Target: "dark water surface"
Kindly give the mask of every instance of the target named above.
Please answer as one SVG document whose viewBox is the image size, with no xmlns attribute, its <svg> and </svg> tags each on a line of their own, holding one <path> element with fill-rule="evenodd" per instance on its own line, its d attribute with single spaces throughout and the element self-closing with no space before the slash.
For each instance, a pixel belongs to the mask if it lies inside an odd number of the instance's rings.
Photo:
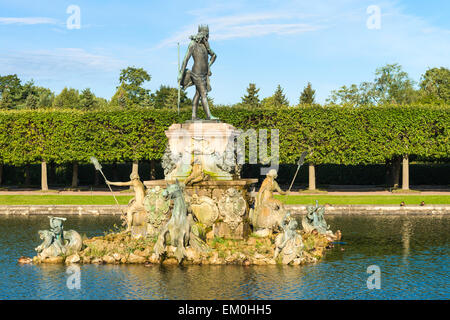
<svg viewBox="0 0 450 320">
<path fill-rule="evenodd" d="M 18 265 L 17 258 L 21 256 L 33 256 L 35 247 L 41 243 L 36 231 L 49 228 L 48 218 L 36 216 L 23 217 L 13 216 L 0 218 L 0 299 L 446 299 L 450 299 L 449 280 L 449 245 L 450 217 L 446 216 L 328 216 L 327 220 L 333 230 L 341 229 L 346 244 L 339 245 L 328 251 L 323 261 L 310 266 L 185 266 L 159 266 L 145 267 L 141 265 L 80 265 L 81 289 L 69 289 L 66 283 L 71 274 L 66 273 L 68 267 L 61 265 Z M 89 236 L 101 235 L 119 221 L 117 217 L 91 216 L 87 217 L 69 216 L 64 229 L 74 229 Z M 367 267 L 371 265 L 378 265 L 381 270 L 381 289 L 367 289 Z"/>
</svg>

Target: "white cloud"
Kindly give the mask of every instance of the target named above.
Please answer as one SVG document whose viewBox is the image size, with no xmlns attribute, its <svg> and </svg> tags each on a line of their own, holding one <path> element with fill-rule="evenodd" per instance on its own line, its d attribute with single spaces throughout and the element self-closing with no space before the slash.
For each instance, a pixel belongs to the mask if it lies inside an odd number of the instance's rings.
<svg viewBox="0 0 450 320">
<path fill-rule="evenodd" d="M 313 26 L 305 24 L 257 24 L 253 25 L 234 26 L 230 28 L 225 32 L 219 33 L 212 39 L 219 40 L 252 37 L 269 35 L 270 34 L 286 35 L 291 34 L 296 34 L 311 31 L 315 31 L 320 29 L 321 27 L 317 26 Z"/>
<path fill-rule="evenodd" d="M 42 17 L 0 17 L 0 24 L 15 24 L 26 25 L 47 24 L 58 24 L 58 20 L 52 18 Z"/>
<path fill-rule="evenodd" d="M 94 76 L 100 72 L 113 72 L 117 70 L 125 64 L 123 61 L 112 57 L 88 52 L 83 49 L 75 48 L 60 48 L 52 50 L 16 51 L 3 52 L 0 56 L 0 69 L 4 74 L 13 73 L 17 73 L 23 76 L 37 79 L 46 78 L 60 79 L 62 77 L 69 77 L 72 75 L 92 75 Z"/>
<path fill-rule="evenodd" d="M 189 26 L 184 27 L 181 31 L 170 37 L 160 42 L 157 46 L 159 48 L 169 46 L 173 46 L 177 43 L 187 43 L 190 35 L 195 34 L 197 24 L 208 24 L 211 30 L 215 30 L 211 35 L 211 40 L 221 40 L 264 36 L 273 34 L 284 35 L 315 31 L 324 28 L 324 25 L 307 23 L 303 21 L 308 15 L 290 12 L 260 12 L 249 14 L 238 14 L 212 18 L 205 18 L 198 14 L 196 22 Z"/>
</svg>

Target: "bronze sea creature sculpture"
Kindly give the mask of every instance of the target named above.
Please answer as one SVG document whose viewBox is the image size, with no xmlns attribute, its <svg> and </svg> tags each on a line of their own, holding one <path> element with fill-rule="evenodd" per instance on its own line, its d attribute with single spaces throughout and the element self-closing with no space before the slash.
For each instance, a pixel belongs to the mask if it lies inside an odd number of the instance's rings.
<svg viewBox="0 0 450 320">
<path fill-rule="evenodd" d="M 175 252 L 175 256 L 180 264 L 186 253 L 185 249 L 188 245 L 190 236 L 190 224 L 187 215 L 187 208 L 183 193 L 183 188 L 177 179 L 175 184 L 168 185 L 164 191 L 163 196 L 174 201 L 174 205 L 171 218 L 161 230 L 154 248 L 156 255 L 161 256 L 166 250 L 166 246 L 168 242 L 168 236 L 170 236 L 170 244 L 176 248 Z"/>
<path fill-rule="evenodd" d="M 42 244 L 35 248 L 40 258 L 42 259 L 75 253 L 81 250 L 82 246 L 82 239 L 78 232 L 74 230 L 63 231 L 63 222 L 67 219 L 64 218 L 49 216 L 50 222 L 50 230 L 39 230 L 38 233 L 43 242 Z"/>
</svg>

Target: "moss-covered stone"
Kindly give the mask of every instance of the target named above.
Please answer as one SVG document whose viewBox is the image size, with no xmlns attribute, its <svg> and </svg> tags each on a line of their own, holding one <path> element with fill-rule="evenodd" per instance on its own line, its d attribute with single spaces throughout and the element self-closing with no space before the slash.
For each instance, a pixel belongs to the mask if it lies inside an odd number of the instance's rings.
<svg viewBox="0 0 450 320">
<path fill-rule="evenodd" d="M 79 263 L 114 264 L 134 263 L 139 264 L 178 264 L 174 256 L 175 247 L 169 246 L 166 254 L 161 257 L 156 256 L 153 249 L 155 242 L 155 238 L 141 238 L 135 239 L 124 233 L 112 233 L 83 240 L 84 249 L 78 253 L 80 258 Z M 254 235 L 250 235 L 247 240 L 242 239 L 226 239 L 218 237 L 206 239 L 207 245 L 211 250 L 207 252 L 199 252 L 189 246 L 186 250 L 186 257 L 182 264 L 216 264 L 259 265 L 267 265 L 281 263 L 279 259 L 273 260 L 275 248 L 274 242 L 276 235 L 263 238 Z M 324 255 L 327 248 L 332 247 L 331 241 L 324 236 L 316 233 L 308 233 L 300 232 L 304 245 L 302 257 L 291 262 L 290 265 L 302 265 L 319 261 Z M 32 263 L 64 263 L 64 257 L 60 257 L 50 260 L 46 259 L 42 261 L 35 256 Z"/>
</svg>

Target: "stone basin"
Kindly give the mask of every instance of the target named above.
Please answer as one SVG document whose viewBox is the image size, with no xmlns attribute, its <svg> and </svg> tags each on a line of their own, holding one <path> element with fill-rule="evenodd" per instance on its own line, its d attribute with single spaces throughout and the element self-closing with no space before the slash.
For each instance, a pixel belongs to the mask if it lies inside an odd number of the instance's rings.
<svg viewBox="0 0 450 320">
<path fill-rule="evenodd" d="M 193 185 L 186 186 L 185 189 L 188 195 L 195 193 L 200 196 L 206 196 L 211 197 L 215 196 L 219 200 L 223 193 L 225 191 L 230 188 L 234 188 L 245 193 L 244 196 L 247 196 L 248 190 L 251 185 L 258 183 L 258 179 L 239 179 L 237 180 L 216 180 L 202 181 Z M 175 180 L 169 181 L 163 179 L 159 180 L 152 180 L 144 181 L 144 185 L 148 188 L 152 188 L 158 186 L 162 188 L 165 188 L 167 184 L 171 184 L 175 183 Z"/>
</svg>

